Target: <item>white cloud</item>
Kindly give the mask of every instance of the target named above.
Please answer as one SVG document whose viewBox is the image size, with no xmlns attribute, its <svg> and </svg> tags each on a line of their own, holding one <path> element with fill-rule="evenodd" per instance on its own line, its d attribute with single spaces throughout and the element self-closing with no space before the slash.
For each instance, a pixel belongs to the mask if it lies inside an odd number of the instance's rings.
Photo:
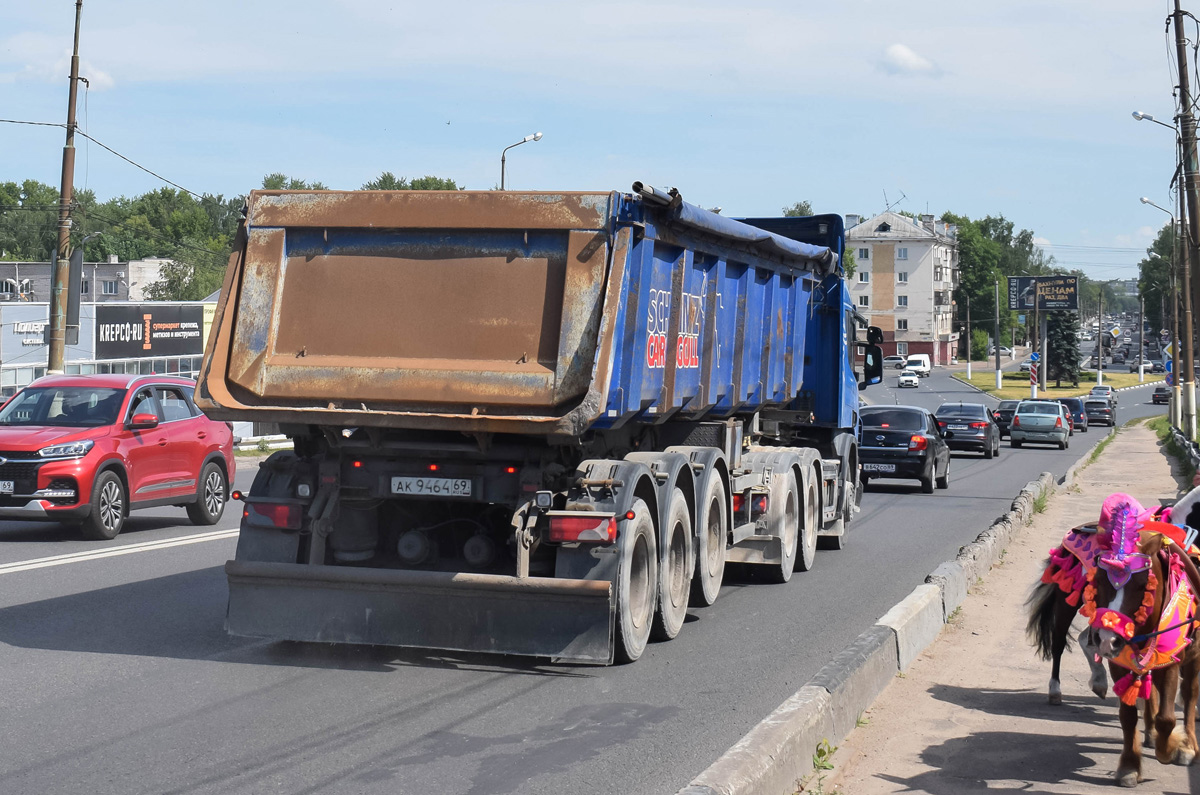
<svg viewBox="0 0 1200 795">
<path fill-rule="evenodd" d="M 0 61 L 0 83 L 32 82 L 39 83 L 66 83 L 70 70 L 70 48 L 64 49 L 61 42 L 46 35 L 34 33 L 21 33 L 0 41 L 0 49 L 5 55 Z M 87 57 L 80 57 L 80 76 L 87 79 L 92 90 L 104 90 L 114 87 L 114 80 L 108 72 L 97 68 Z"/>
<path fill-rule="evenodd" d="M 920 55 L 904 44 L 895 43 L 886 47 L 880 66 L 882 70 L 890 74 L 914 76 L 926 76 L 937 77 L 941 75 L 941 70 L 931 61 Z"/>
<path fill-rule="evenodd" d="M 1137 232 L 1138 236 L 1150 238 L 1155 236 L 1157 234 L 1157 230 L 1150 226 L 1143 226 L 1138 228 Z"/>
<path fill-rule="evenodd" d="M 1033 243 L 1037 246 L 1044 247 L 1052 245 L 1050 240 L 1046 238 L 1038 236 L 1034 238 Z"/>
</svg>

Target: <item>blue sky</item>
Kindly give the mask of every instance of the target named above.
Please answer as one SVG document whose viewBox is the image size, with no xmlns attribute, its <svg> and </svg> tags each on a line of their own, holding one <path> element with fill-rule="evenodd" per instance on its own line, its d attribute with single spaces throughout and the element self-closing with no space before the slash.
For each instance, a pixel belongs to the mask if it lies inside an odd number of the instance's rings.
<svg viewBox="0 0 1200 795">
<path fill-rule="evenodd" d="M 92 84 L 80 97 L 79 122 L 93 137 L 193 191 L 235 195 L 259 186 L 264 174 L 277 171 L 351 190 L 386 170 L 404 176 L 439 175 L 480 190 L 498 185 L 500 149 L 537 130 L 545 137 L 508 153 L 507 187 L 519 190 L 627 190 L 634 180 L 680 189 L 686 199 L 733 215 L 771 215 L 798 199 L 810 200 L 818 212 L 873 214 L 904 195 L 900 210 L 1003 215 L 1045 240 L 1048 254 L 1099 279 L 1129 276 L 1165 215 L 1137 202 L 1144 195 L 1167 207 L 1174 156 L 1171 132 L 1129 116 L 1136 109 L 1170 120 L 1174 82 L 1164 28 L 1166 0 L 853 2 L 557 2 L 542 1 L 409 3 L 378 0 L 207 0 L 203 3 L 85 0 L 81 38 L 82 73 Z M 40 0 L 0 6 L 0 118 L 58 122 L 64 120 L 74 1 Z M 0 181 L 32 178 L 58 185 L 63 130 L 0 124 Z M 141 193 L 162 184 L 80 138 L 76 184 L 103 198 Z"/>
</svg>

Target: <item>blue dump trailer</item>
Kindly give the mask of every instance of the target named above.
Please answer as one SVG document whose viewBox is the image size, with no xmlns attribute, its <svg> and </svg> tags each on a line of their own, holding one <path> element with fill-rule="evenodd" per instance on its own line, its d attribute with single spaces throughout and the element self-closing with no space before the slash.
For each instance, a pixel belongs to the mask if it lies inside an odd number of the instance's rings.
<svg viewBox="0 0 1200 795">
<path fill-rule="evenodd" d="M 713 605 L 729 562 L 756 567 L 780 584 L 817 564 L 817 547 L 841 548 L 858 501 L 858 391 L 881 379 L 880 333 L 859 323 L 843 277 L 843 222 L 837 215 L 731 220 L 686 202 L 678 194 L 635 183 L 630 193 L 260 191 L 251 193 L 215 315 L 196 396 L 205 413 L 218 420 L 276 423 L 295 445 L 262 463 L 245 501 L 236 558 L 228 563 L 228 632 L 243 636 L 516 654 L 598 664 L 637 660 L 650 640 L 667 641 L 680 632 L 688 608 Z"/>
</svg>

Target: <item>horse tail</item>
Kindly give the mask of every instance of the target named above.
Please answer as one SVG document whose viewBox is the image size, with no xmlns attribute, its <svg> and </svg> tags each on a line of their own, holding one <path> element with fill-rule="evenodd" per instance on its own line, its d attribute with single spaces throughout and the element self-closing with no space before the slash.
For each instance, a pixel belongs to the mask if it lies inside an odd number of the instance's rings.
<svg viewBox="0 0 1200 795">
<path fill-rule="evenodd" d="M 1042 660 L 1049 661 L 1053 655 L 1053 642 L 1056 606 L 1062 596 L 1057 583 L 1052 582 L 1038 582 L 1026 602 L 1029 617 L 1026 628 L 1026 634 L 1029 641 L 1034 646 Z"/>
</svg>

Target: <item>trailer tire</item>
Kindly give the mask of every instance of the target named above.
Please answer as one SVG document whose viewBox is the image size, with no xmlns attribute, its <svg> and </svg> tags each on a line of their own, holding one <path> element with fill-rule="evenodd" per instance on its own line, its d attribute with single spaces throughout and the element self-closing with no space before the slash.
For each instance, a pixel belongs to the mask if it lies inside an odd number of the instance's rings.
<svg viewBox="0 0 1200 795">
<path fill-rule="evenodd" d="M 681 489 L 675 488 L 669 506 L 664 548 L 659 550 L 658 587 L 657 603 L 651 635 L 654 640 L 661 641 L 670 640 L 677 636 L 686 618 L 692 575 L 694 568 L 692 564 L 692 523 L 686 497 Z"/>
<path fill-rule="evenodd" d="M 655 611 L 658 580 L 658 558 L 655 527 L 651 512 L 644 500 L 636 498 L 630 509 L 635 518 L 628 520 L 622 530 L 623 537 L 620 546 L 620 559 L 616 585 L 615 658 L 618 663 L 635 662 L 644 651 L 649 638 Z"/>
<path fill-rule="evenodd" d="M 803 522 L 799 530 L 798 549 L 795 559 L 794 569 L 798 571 L 808 571 L 813 568 L 818 544 L 818 528 L 820 519 L 818 515 L 819 503 L 815 481 L 811 477 L 803 487 L 803 503 L 801 507 Z"/>
<path fill-rule="evenodd" d="M 785 583 L 789 581 L 795 568 L 799 541 L 801 518 L 800 494 L 798 489 L 794 470 L 788 469 L 785 474 L 776 477 L 778 486 L 772 492 L 769 510 L 771 517 L 769 522 L 770 534 L 781 539 L 782 555 L 778 565 L 772 564 L 767 567 L 769 579 L 777 583 Z"/>
<path fill-rule="evenodd" d="M 698 529 L 696 556 L 697 560 L 695 575 L 692 582 L 692 606 L 710 606 L 715 602 L 721 588 L 725 566 L 729 522 L 728 517 L 729 508 L 724 482 L 720 476 L 715 475 L 710 478 L 702 504 L 706 505 L 704 526 Z"/>
</svg>

